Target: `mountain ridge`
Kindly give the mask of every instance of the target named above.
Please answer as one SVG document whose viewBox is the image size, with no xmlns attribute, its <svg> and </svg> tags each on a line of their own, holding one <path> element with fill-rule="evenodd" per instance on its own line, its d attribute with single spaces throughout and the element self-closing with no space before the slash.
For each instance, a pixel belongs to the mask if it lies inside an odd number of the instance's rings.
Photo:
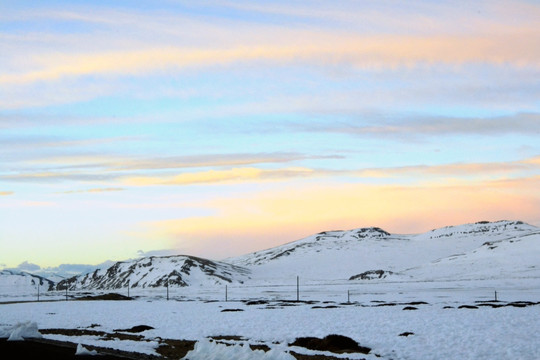
<svg viewBox="0 0 540 360">
<path fill-rule="evenodd" d="M 128 286 L 133 287 L 152 288 L 169 285 L 183 287 L 193 285 L 197 282 L 206 284 L 241 283 L 249 278 L 250 270 L 241 267 L 225 263 L 187 255 L 169 255 L 167 256 L 153 256 L 130 260 L 120 261 L 105 269 L 97 269 L 93 272 L 73 277 L 60 281 L 56 286 L 57 290 L 67 289 L 72 290 L 93 290 L 118 289 Z"/>
<path fill-rule="evenodd" d="M 300 275 L 307 280 L 384 281 L 408 280 L 429 281 L 436 279 L 443 279 L 515 277 L 526 273 L 531 276 L 540 278 L 540 266 L 536 267 L 536 260 L 540 255 L 540 228 L 520 221 L 499 220 L 494 222 L 482 221 L 472 223 L 442 227 L 421 234 L 392 234 L 378 227 L 368 227 L 345 230 L 324 231 L 285 244 L 239 256 L 217 261 L 186 255 L 151 256 L 115 262 L 110 266 L 68 278 L 56 283 L 44 278 L 56 290 L 109 290 L 129 287 L 151 288 L 169 285 L 178 287 L 252 283 L 270 283 Z M 0 279 L 12 274 L 4 270 Z"/>
<path fill-rule="evenodd" d="M 501 220 L 493 222 L 481 221 L 473 223 L 449 226 L 418 234 L 392 234 L 380 228 L 374 227 L 322 232 L 282 245 L 225 260 L 236 265 L 248 267 L 252 270 L 254 278 L 265 278 L 269 281 L 272 276 L 285 278 L 300 274 L 305 278 L 322 279 L 332 279 L 369 278 L 360 274 L 382 271 L 387 279 L 411 278 L 426 279 L 430 276 L 437 277 L 437 273 L 414 273 L 408 270 L 413 269 L 462 253 L 466 254 L 476 251 L 486 243 L 514 238 L 518 236 L 531 234 L 539 242 L 529 243 L 531 252 L 540 255 L 540 236 L 535 235 L 540 229 L 520 221 Z M 445 278 L 452 276 L 446 272 Z"/>
</svg>

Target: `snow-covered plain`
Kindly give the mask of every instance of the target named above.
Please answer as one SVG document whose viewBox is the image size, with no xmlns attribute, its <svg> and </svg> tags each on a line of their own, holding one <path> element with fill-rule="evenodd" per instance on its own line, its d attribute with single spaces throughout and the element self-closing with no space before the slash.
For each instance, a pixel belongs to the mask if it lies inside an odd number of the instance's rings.
<svg viewBox="0 0 540 360">
<path fill-rule="evenodd" d="M 432 302 L 414 306 L 419 310 L 403 311 L 404 305 L 382 306 L 377 302 L 357 303 L 328 308 L 329 303 L 288 303 L 288 307 L 273 301 L 268 304 L 250 305 L 240 301 L 218 302 L 164 300 L 143 298 L 133 301 L 82 301 L 38 302 L 0 305 L 0 327 L 6 329 L 28 321 L 36 322 L 40 329 L 76 329 L 85 328 L 112 333 L 114 329 L 122 329 L 143 324 L 154 328 L 143 333 L 146 341 L 116 340 L 105 340 L 97 336 L 43 335 L 47 338 L 153 354 L 159 339 L 182 339 L 200 341 L 198 357 L 193 353 L 190 359 L 211 358 L 221 353 L 220 359 L 230 358 L 224 347 L 215 343 L 208 344 L 208 336 L 240 336 L 243 340 L 234 341 L 238 355 L 249 353 L 253 358 L 286 359 L 287 351 L 294 350 L 300 353 L 318 353 L 286 346 L 299 336 L 323 337 L 330 334 L 345 335 L 372 349 L 370 354 L 346 355 L 350 358 L 378 359 L 376 354 L 388 359 L 540 359 L 540 305 L 519 308 L 510 306 L 497 308 L 458 309 L 457 294 L 455 299 L 437 300 L 437 296 L 431 297 Z M 251 354 L 245 344 L 264 343 L 273 350 L 263 355 L 260 351 Z M 225 309 L 240 309 L 244 311 L 221 312 Z M 410 336 L 398 336 L 406 332 L 413 332 Z M 394 301 L 406 300 L 395 297 Z"/>
</svg>

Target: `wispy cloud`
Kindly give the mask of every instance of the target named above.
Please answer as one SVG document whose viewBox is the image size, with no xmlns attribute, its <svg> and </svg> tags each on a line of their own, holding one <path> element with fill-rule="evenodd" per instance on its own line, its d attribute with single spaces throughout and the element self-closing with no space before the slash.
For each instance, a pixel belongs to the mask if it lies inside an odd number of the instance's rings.
<svg viewBox="0 0 540 360">
<path fill-rule="evenodd" d="M 103 174 L 96 172 L 67 171 L 30 171 L 26 171 L 7 175 L 0 176 L 0 181 L 17 182 L 49 183 L 69 180 L 73 181 L 77 181 L 100 182 L 112 180 L 115 177 L 108 174 Z"/>
<path fill-rule="evenodd" d="M 148 251 L 138 250 L 136 254 L 140 257 L 161 256 L 165 256 L 178 255 L 178 249 L 162 249 L 160 250 L 152 250 Z"/>
<path fill-rule="evenodd" d="M 62 156 L 47 156 L 25 161 L 19 171 L 13 170 L 8 174 L 0 175 L 0 181 L 49 182 L 66 180 L 117 183 L 133 186 L 152 185 L 184 185 L 201 183 L 234 182 L 259 179 L 265 180 L 303 176 L 307 176 L 311 170 L 296 167 L 274 170 L 268 170 L 244 166 L 253 165 L 278 164 L 298 162 L 306 160 L 342 160 L 344 156 L 335 154 L 321 155 L 312 155 L 297 153 L 274 152 L 267 153 L 206 154 L 202 155 L 168 156 L 149 158 L 143 158 L 99 155 L 77 156 L 70 155 Z M 180 169 L 204 169 L 172 175 L 170 171 Z M 155 171 L 167 172 L 159 175 L 154 174 Z"/>
<path fill-rule="evenodd" d="M 42 268 L 38 265 L 33 263 L 29 263 L 28 261 L 25 261 L 21 263 L 15 268 L 10 269 L 12 270 L 21 271 L 30 271 L 30 272 L 39 270 Z"/>
<path fill-rule="evenodd" d="M 0 191 L 0 196 L 7 196 L 12 195 L 15 193 L 12 191 Z"/>
<path fill-rule="evenodd" d="M 314 159 L 343 159 L 342 155 L 310 155 L 298 153 L 284 153 L 277 152 L 273 153 L 248 153 L 226 154 L 212 154 L 185 156 L 176 156 L 155 158 L 143 159 L 126 159 L 114 162 L 109 165 L 109 170 L 137 170 L 160 169 L 194 168 L 207 167 L 214 167 L 233 166 L 278 163 L 284 163 Z"/>
<path fill-rule="evenodd" d="M 156 161 L 133 159 L 124 163 L 117 159 L 101 163 L 105 159 L 96 158 L 94 163 L 88 163 L 89 159 L 81 158 L 85 163 L 64 163 L 78 158 L 57 159 L 57 168 L 46 171 L 32 171 L 26 170 L 19 173 L 0 176 L 0 181 L 40 182 L 79 181 L 111 184 L 111 186 L 66 192 L 71 193 L 110 191 L 123 190 L 122 186 L 138 187 L 147 186 L 180 186 L 210 184 L 224 184 L 257 183 L 307 178 L 350 178 L 411 181 L 416 182 L 450 179 L 474 179 L 513 178 L 540 172 L 540 156 L 513 161 L 497 162 L 480 162 L 437 164 L 418 164 L 390 167 L 375 167 L 340 169 L 330 168 L 312 168 L 304 166 L 295 166 L 279 168 L 266 168 L 261 165 L 285 163 L 301 159 L 330 159 L 347 162 L 344 156 L 319 157 L 315 156 L 285 156 L 285 154 L 243 154 L 231 154 L 223 156 L 201 156 L 157 159 Z M 177 169 L 186 169 L 178 174 Z M 258 167 L 240 165 L 260 165 Z"/>
<path fill-rule="evenodd" d="M 70 6 L 60 9 L 51 8 L 13 11 L 3 16 L 27 30 L 0 35 L 0 52 L 6 55 L 0 60 L 0 90 L 0 104 L 0 108 L 11 109 L 75 102 L 121 92 L 133 96 L 135 84 L 122 81 L 128 78 L 146 79 L 150 74 L 179 76 L 194 71 L 221 73 L 225 68 L 243 72 L 250 68 L 273 66 L 278 70 L 288 65 L 317 69 L 324 76 L 338 68 L 384 71 L 426 69 L 440 64 L 453 70 L 463 65 L 490 64 L 503 67 L 540 69 L 540 38 L 535 15 L 540 13 L 538 6 L 526 2 L 471 5 L 429 4 L 417 2 L 409 7 L 400 7 L 392 3 L 362 4 L 347 2 L 337 5 L 289 3 L 255 4 L 251 2 L 212 1 L 204 4 L 181 6 L 182 11 L 176 8 L 145 12 L 129 9 Z M 84 24 L 82 31 L 73 34 L 57 30 L 37 31 L 30 25 L 37 21 L 67 21 L 77 25 Z M 275 18 L 256 17 L 252 22 L 249 16 L 229 16 L 232 12 L 265 14 L 293 17 L 276 25 Z M 215 6 L 226 11 L 204 12 Z M 296 22 L 307 18 L 318 20 L 314 22 Z M 456 19 L 460 19 L 460 27 L 455 27 Z"/>
<path fill-rule="evenodd" d="M 91 188 L 93 189 L 79 190 L 74 190 L 61 192 L 61 193 L 66 194 L 71 194 L 90 193 L 95 193 L 114 192 L 123 191 L 126 189 L 122 188 Z"/>
<path fill-rule="evenodd" d="M 275 1 L 271 3 L 255 3 L 251 1 L 228 1 L 216 0 L 211 2 L 213 6 L 221 6 L 251 13 L 259 13 L 293 18 L 297 21 L 303 19 L 316 19 L 335 24 L 353 24 L 367 29 L 371 28 L 378 29 L 382 27 L 395 31 L 408 32 L 425 32 L 427 28 L 435 32 L 441 32 L 456 31 L 455 26 L 457 19 L 461 20 L 463 32 L 471 31 L 480 32 L 487 30 L 493 32 L 494 28 L 504 28 L 506 19 L 510 14 L 519 16 L 521 25 L 534 26 L 535 16 L 540 15 L 540 7 L 535 4 L 522 1 L 515 1 L 509 6 L 508 2 L 502 1 L 478 4 L 470 6 L 478 11 L 464 11 L 469 3 L 454 2 L 450 4 L 442 2 L 409 1 L 406 6 L 400 6 L 391 1 L 379 1 L 367 4 L 350 1 L 342 1 L 333 4 L 319 3 L 283 2 Z"/>
<path fill-rule="evenodd" d="M 247 165 L 271 163 L 283 163 L 315 159 L 342 159 L 343 155 L 310 155 L 299 153 L 271 152 L 273 153 L 238 153 L 222 154 L 216 153 L 195 155 L 173 156 L 166 156 L 150 158 L 118 157 L 109 155 L 97 156 L 69 156 L 50 157 L 38 160 L 36 163 L 49 163 L 63 165 L 72 165 L 81 164 L 85 165 L 100 164 L 108 171 L 135 170 L 171 169 L 182 168 L 196 168 Z"/>
<path fill-rule="evenodd" d="M 405 118 L 401 117 L 393 119 L 375 114 L 370 115 L 373 120 L 364 121 L 346 120 L 332 124 L 326 123 L 320 123 L 314 126 L 292 125 L 298 130 L 308 131 L 344 133 L 356 135 L 382 137 L 422 136 L 467 135 L 498 135 L 512 133 L 518 133 L 528 135 L 540 134 L 540 113 L 519 113 L 514 115 L 482 118 L 478 117 L 433 117 L 419 116 L 415 118 Z"/>
<path fill-rule="evenodd" d="M 522 41 L 525 36 L 535 42 L 540 41 L 540 34 L 525 34 L 501 36 L 496 38 L 486 37 L 463 37 L 441 36 L 428 37 L 408 36 L 388 36 L 380 35 L 367 37 L 335 36 L 329 41 L 320 41 L 314 33 L 311 40 L 301 45 L 286 41 L 281 45 L 267 44 L 235 46 L 222 48 L 186 48 L 170 47 L 158 48 L 152 47 L 142 50 L 107 52 L 96 54 L 67 54 L 43 56 L 33 70 L 11 73 L 0 73 L 0 84 L 9 85 L 25 84 L 42 81 L 55 81 L 62 78 L 92 75 L 132 75 L 165 70 L 177 70 L 225 65 L 246 62 L 270 61 L 275 62 L 312 62 L 316 64 L 339 63 L 350 63 L 356 66 L 368 68 L 411 66 L 421 63 L 436 63 L 459 64 L 470 62 L 479 62 L 499 64 L 506 62 L 521 66 L 540 66 L 540 49 Z"/>
<path fill-rule="evenodd" d="M 182 185 L 205 184 L 230 183 L 252 182 L 265 181 L 280 180 L 296 177 L 308 177 L 312 174 L 313 170 L 306 168 L 289 168 L 273 170 L 266 170 L 250 167 L 234 168 L 226 170 L 212 170 L 179 174 L 180 175 L 150 176 L 128 177 L 121 179 L 121 183 L 131 186 L 166 185 Z"/>
<path fill-rule="evenodd" d="M 141 140 L 141 137 L 103 137 L 74 139 L 69 139 L 51 136 L 17 136 L 12 135 L 8 136 L 0 136 L 0 141 L 6 146 L 5 149 L 11 151 L 19 151 L 23 149 L 34 149 L 38 147 L 42 150 L 48 148 L 65 148 L 88 147 L 92 147 L 109 144 L 113 144 L 130 141 L 136 141 Z"/>
<path fill-rule="evenodd" d="M 371 177 L 388 177 L 405 175 L 422 176 L 420 177 L 431 176 L 462 177 L 473 177 L 496 176 L 503 178 L 507 178 L 508 176 L 530 172 L 540 172 L 540 156 L 516 161 L 476 163 L 459 163 L 428 165 L 419 165 L 395 167 L 383 168 L 375 168 L 359 170 L 355 172 L 357 175 Z"/>
<path fill-rule="evenodd" d="M 458 163 L 431 165 L 420 165 L 340 170 L 302 168 L 264 169 L 249 167 L 184 173 L 175 175 L 125 177 L 120 179 L 121 183 L 131 186 L 172 185 L 180 186 L 185 185 L 277 181 L 288 180 L 298 178 L 326 178 L 357 177 L 366 179 L 381 178 L 393 178 L 397 179 L 409 177 L 417 182 L 429 181 L 433 179 L 482 178 L 498 178 L 519 177 L 523 175 L 540 171 L 540 163 L 539 156 L 517 161 L 481 163 Z"/>
</svg>

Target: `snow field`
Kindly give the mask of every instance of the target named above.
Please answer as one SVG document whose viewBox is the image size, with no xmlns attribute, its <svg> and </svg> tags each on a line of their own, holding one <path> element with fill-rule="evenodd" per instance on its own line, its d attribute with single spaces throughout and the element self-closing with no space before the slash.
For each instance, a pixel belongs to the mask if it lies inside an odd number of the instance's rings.
<svg viewBox="0 0 540 360">
<path fill-rule="evenodd" d="M 381 307 L 367 307 L 351 306 L 327 309 L 312 309 L 312 305 L 305 304 L 268 309 L 263 305 L 248 306 L 240 302 L 214 302 L 140 301 L 90 301 L 12 304 L 0 306 L 0 327 L 9 327 L 27 321 L 35 321 L 40 329 L 51 328 L 84 328 L 99 323 L 95 330 L 111 332 L 115 329 L 144 324 L 156 328 L 142 333 L 150 341 L 157 337 L 202 341 L 209 336 L 232 335 L 241 336 L 253 344 L 262 342 L 271 347 L 277 355 L 272 359 L 280 359 L 284 345 L 301 336 L 323 337 L 329 334 L 345 335 L 372 349 L 372 354 L 379 354 L 385 359 L 525 359 L 536 360 L 540 358 L 540 306 L 520 308 L 443 309 L 442 303 L 418 306 L 417 311 L 402 311 L 403 306 Z M 87 336 L 71 340 L 80 343 L 126 349 L 126 344 L 118 340 L 111 341 L 97 340 Z M 221 351 L 219 345 L 202 342 L 197 350 L 199 358 L 213 358 L 207 354 Z M 157 342 L 153 341 L 127 345 L 128 350 L 151 353 Z M 238 358 L 249 350 L 244 347 L 236 347 Z M 46 334 L 47 338 L 65 340 L 70 337 Z M 220 312 L 227 308 L 245 310 L 238 312 Z M 405 332 L 414 332 L 412 336 L 404 337 L 398 335 Z M 374 355 L 370 355 L 365 358 L 375 359 Z"/>
</svg>

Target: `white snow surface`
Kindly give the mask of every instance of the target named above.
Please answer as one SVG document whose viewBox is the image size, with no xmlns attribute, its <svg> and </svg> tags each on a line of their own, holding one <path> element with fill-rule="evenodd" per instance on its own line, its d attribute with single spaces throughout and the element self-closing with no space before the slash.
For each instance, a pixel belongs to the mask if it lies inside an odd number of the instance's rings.
<svg viewBox="0 0 540 360">
<path fill-rule="evenodd" d="M 358 354 L 346 357 L 371 360 L 380 359 L 457 359 L 524 359 L 537 360 L 540 355 L 540 320 L 539 305 L 522 308 L 511 307 L 468 309 L 456 309 L 455 299 L 462 297 L 458 292 L 453 299 L 438 300 L 437 295 L 429 299 L 433 301 L 426 305 L 419 305 L 417 311 L 402 311 L 403 306 L 371 306 L 367 303 L 322 309 L 301 303 L 296 306 L 277 306 L 270 308 L 260 305 L 247 305 L 241 302 L 168 301 L 143 299 L 136 301 L 80 301 L 8 304 L 0 306 L 0 320 L 5 329 L 29 321 L 38 323 L 40 329 L 59 328 L 87 328 L 112 333 L 114 329 L 143 324 L 155 327 L 143 333 L 148 342 L 140 341 L 140 347 L 133 341 L 127 346 L 120 340 L 106 341 L 96 337 L 76 337 L 70 341 L 86 345 L 94 345 L 128 349 L 152 354 L 158 339 L 177 339 L 198 340 L 199 344 L 188 359 L 219 359 L 232 358 L 289 359 L 287 344 L 302 336 L 323 337 L 330 334 L 345 335 L 372 349 L 369 355 Z M 235 335 L 247 339 L 228 349 L 214 342 L 209 343 L 208 336 Z M 271 354 L 248 350 L 247 344 L 265 344 L 272 349 Z M 69 336 L 45 335 L 47 339 L 68 340 Z M 294 351 L 313 354 L 322 352 L 306 351 L 294 346 Z M 221 312 L 232 308 L 245 310 L 237 312 Z M 409 337 L 398 336 L 405 332 L 415 333 Z M 396 292 L 394 300 L 402 300 Z M 453 309 L 443 309 L 448 305 L 454 305 Z"/>
<path fill-rule="evenodd" d="M 37 323 L 29 320 L 28 321 L 15 323 L 14 325 L 5 327 L 6 328 L 0 328 L 0 338 L 6 338 L 10 341 L 22 341 L 28 338 L 40 338 L 43 336 L 39 333 Z"/>
<path fill-rule="evenodd" d="M 94 350 L 90 350 L 84 347 L 83 345 L 79 344 L 78 343 L 76 350 L 75 355 L 88 355 L 93 356 L 98 355 L 98 352 Z"/>
<path fill-rule="evenodd" d="M 248 345 L 233 345 L 221 344 L 209 341 L 208 339 L 203 339 L 196 343 L 195 348 L 186 355 L 185 358 L 191 360 L 220 360 L 224 359 L 247 360 L 296 360 L 293 356 L 283 351 L 272 349 L 267 352 L 260 350 L 251 350 Z"/>
</svg>

